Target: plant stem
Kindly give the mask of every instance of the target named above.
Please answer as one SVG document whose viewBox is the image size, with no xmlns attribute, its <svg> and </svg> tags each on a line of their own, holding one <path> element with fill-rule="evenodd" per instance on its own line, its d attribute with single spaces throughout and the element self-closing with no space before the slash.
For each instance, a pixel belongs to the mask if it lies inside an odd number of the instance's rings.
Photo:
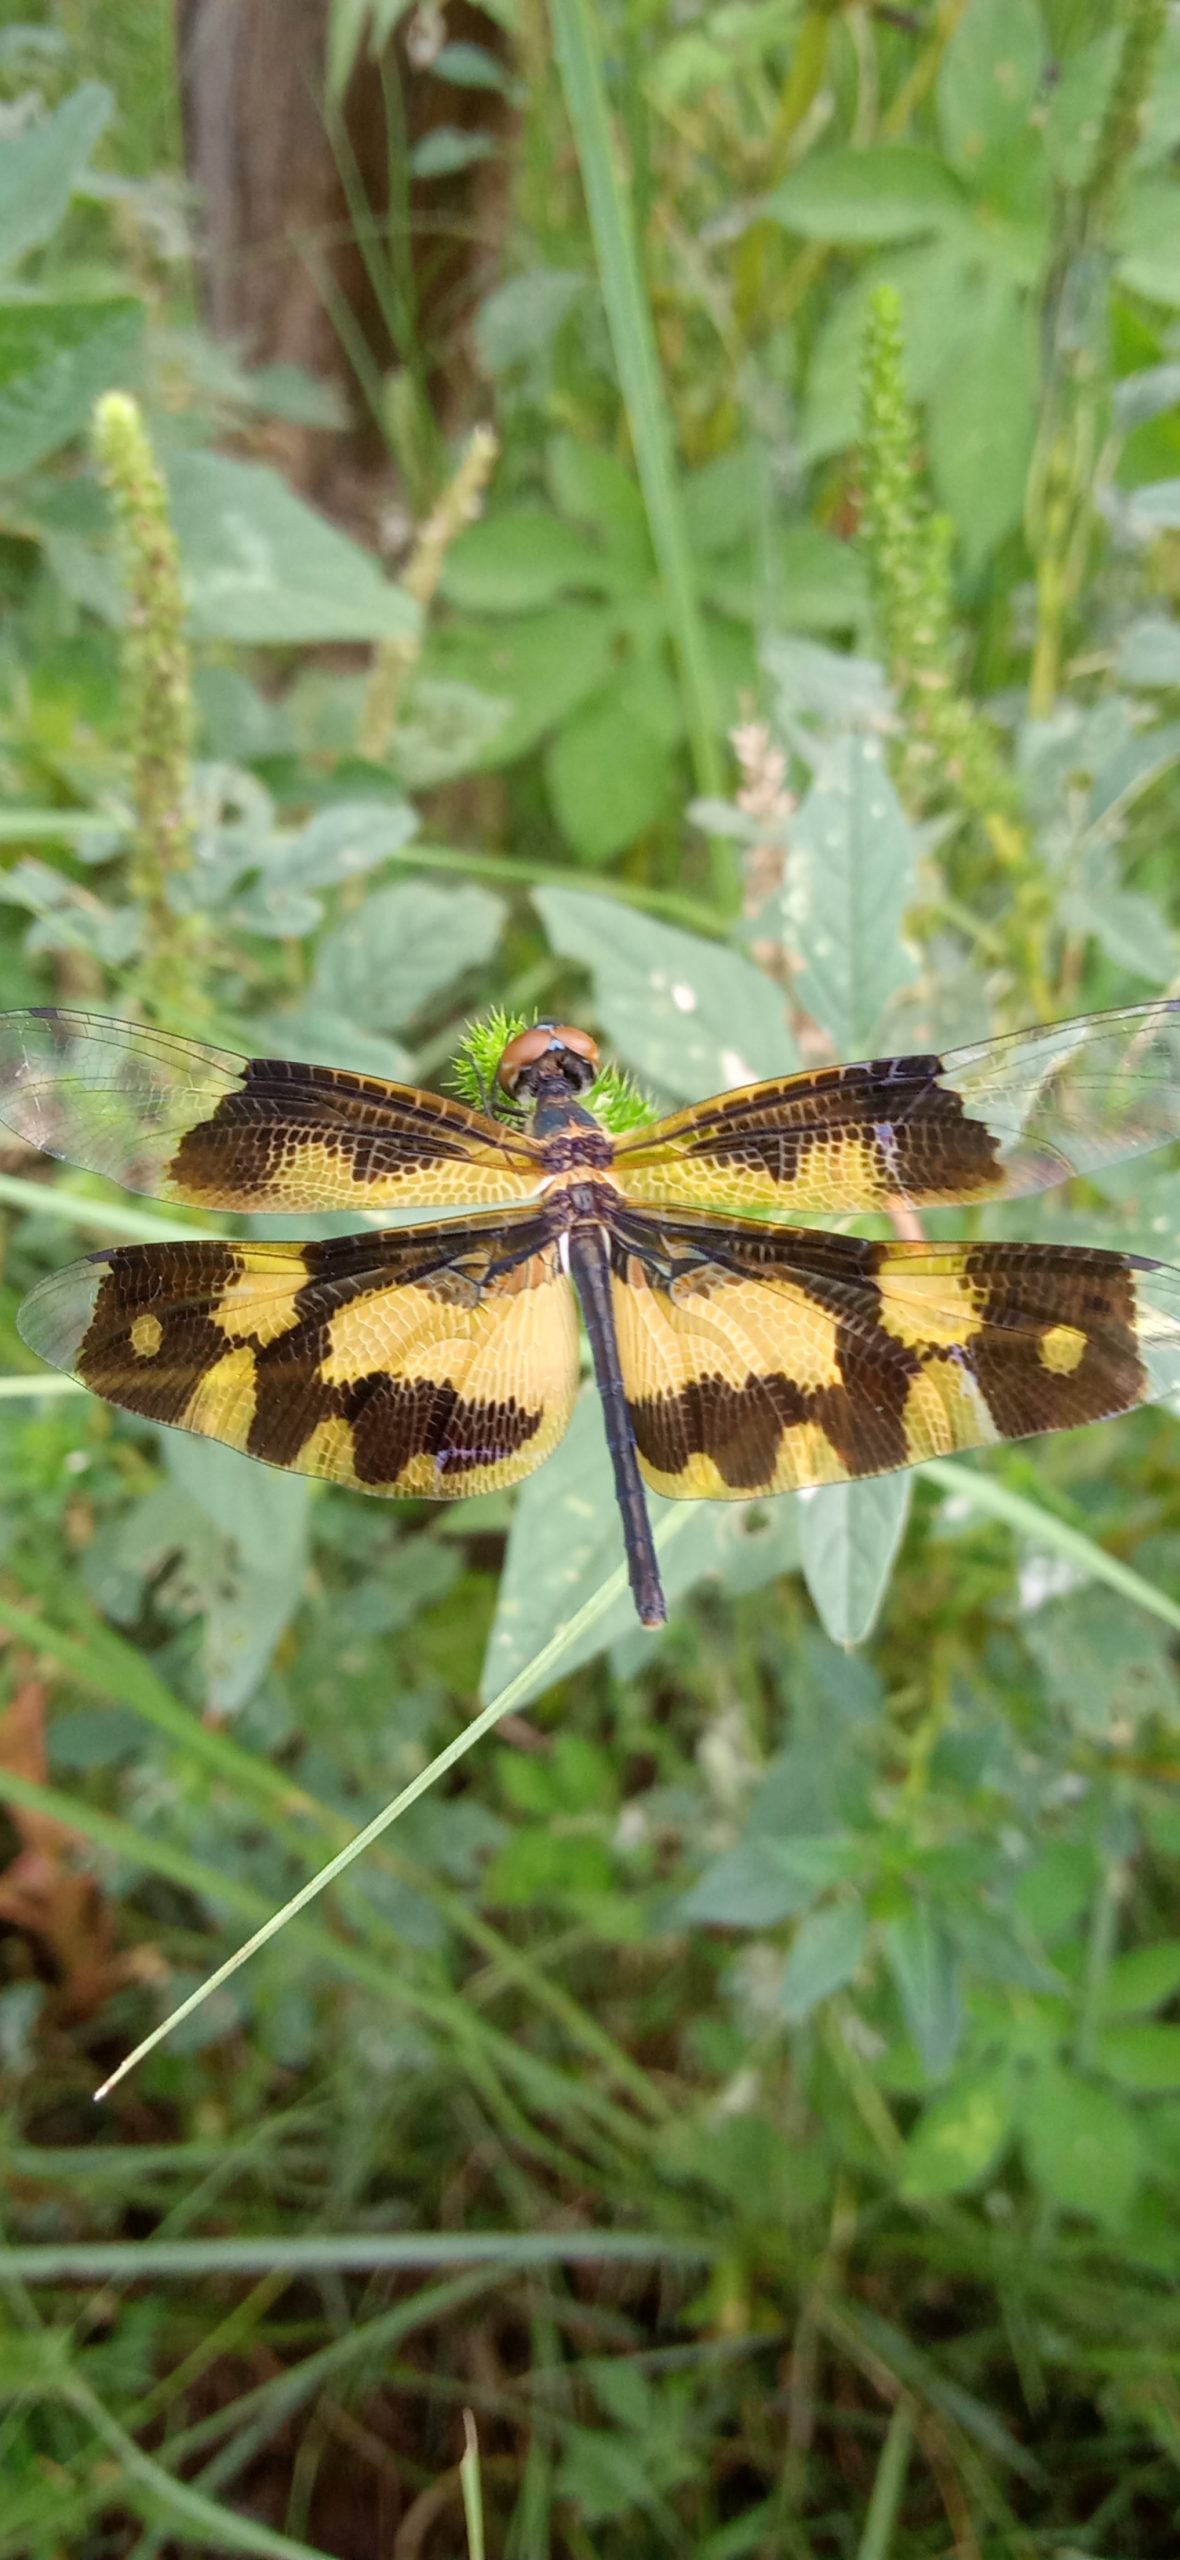
<svg viewBox="0 0 1180 2560">
<path fill-rule="evenodd" d="M 551 0 L 551 13 L 567 110 L 580 162 L 603 299 L 679 669 L 689 744 L 697 788 L 703 796 L 720 796 L 725 788 L 717 704 L 683 509 L 652 318 L 644 286 L 627 191 L 611 127 L 603 59 L 601 23 L 589 0 Z M 714 891 L 721 909 L 731 913 L 737 896 L 730 845 L 718 838 L 711 846 Z"/>
<path fill-rule="evenodd" d="M 449 547 L 463 527 L 477 516 L 499 449 L 494 431 L 484 425 L 473 431 L 455 472 L 419 532 L 401 583 L 420 606 L 423 619 L 436 594 Z M 390 755 L 406 680 L 421 652 L 421 624 L 414 636 L 386 641 L 377 651 L 362 713 L 359 746 L 369 761 L 382 762 Z"/>
</svg>

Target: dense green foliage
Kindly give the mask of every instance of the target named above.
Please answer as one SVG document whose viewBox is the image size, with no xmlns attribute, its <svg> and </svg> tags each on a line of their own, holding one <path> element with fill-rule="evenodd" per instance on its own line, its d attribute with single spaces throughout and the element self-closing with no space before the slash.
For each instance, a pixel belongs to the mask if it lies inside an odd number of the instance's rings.
<svg viewBox="0 0 1180 2560">
<path fill-rule="evenodd" d="M 674 1622 L 642 1638 L 617 1590 L 618 1532 L 595 1405 L 515 1502 L 387 1507 L 283 1477 L 33 1380 L 13 1319 L 24 1287 L 91 1241 L 182 1232 L 184 1222 L 19 1154 L 3 1154 L 0 1325 L 0 2078 L 4 2155 L 0 2560 L 212 2552 L 820 2560 L 1171 2560 L 1178 2536 L 1180 1436 L 1169 1412 L 793 1504 L 655 1507 Z M 486 45 L 448 41 L 435 67 L 460 90 L 509 95 L 511 132 L 457 119 L 416 145 L 418 180 L 504 154 L 511 211 L 501 270 L 471 326 L 498 453 L 452 451 L 422 406 L 443 348 L 408 337 L 401 235 L 368 239 L 400 363 L 374 400 L 421 528 L 399 570 L 299 499 L 263 455 L 274 420 L 340 424 L 335 394 L 286 367 L 255 373 L 196 325 L 176 167 L 167 10 L 0 8 L 0 1003 L 79 999 L 218 1039 L 439 1082 L 473 1010 L 581 1017 L 661 1103 L 823 1055 L 959 1040 L 1180 985 L 1180 552 L 1180 29 L 1153 0 L 939 0 L 933 10 L 738 0 L 693 14 L 636 0 L 496 0 Z M 90 2093 L 136 2039 L 511 1683 L 514 1714 L 95 2112 Z M 1150 1160 L 991 1218 L 989 1232 L 1116 1242 L 1180 1259 L 1178 1175 Z M 382 0 L 334 0 L 333 89 L 401 13 Z M 174 529 L 193 677 L 177 634 Z"/>
</svg>

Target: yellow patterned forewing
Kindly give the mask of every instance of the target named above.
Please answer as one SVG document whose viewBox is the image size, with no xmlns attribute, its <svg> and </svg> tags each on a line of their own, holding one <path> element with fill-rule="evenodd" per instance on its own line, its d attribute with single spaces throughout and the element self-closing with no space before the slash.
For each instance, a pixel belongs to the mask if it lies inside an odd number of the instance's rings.
<svg viewBox="0 0 1180 2560">
<path fill-rule="evenodd" d="M 1047 1027 L 946 1053 L 900 1056 L 817 1070 L 724 1093 L 617 1142 L 616 1172 L 626 1198 L 638 1204 L 789 1216 L 870 1211 L 902 1201 L 916 1205 L 951 1204 L 1028 1193 L 1180 1137 L 1180 1002 L 1169 1000 Z"/>
<path fill-rule="evenodd" d="M 510 1485 L 538 1467 L 566 1430 L 578 1384 L 578 1337 L 573 1292 L 538 1221 L 519 1214 L 494 1221 L 347 1237 L 307 1246 L 214 1243 L 120 1247 L 43 1281 L 20 1310 L 20 1332 L 32 1348 L 118 1407 L 219 1440 L 273 1464 L 384 1494 L 452 1498 Z"/>
<path fill-rule="evenodd" d="M 534 1141 L 457 1102 L 377 1078 L 280 1059 L 251 1059 L 135 1025 L 64 1009 L 0 1015 L 0 1121 L 34 1146 L 154 1197 L 212 1209 L 256 1212 L 470 1207 L 522 1201 L 537 1194 L 544 1168 Z"/>
</svg>

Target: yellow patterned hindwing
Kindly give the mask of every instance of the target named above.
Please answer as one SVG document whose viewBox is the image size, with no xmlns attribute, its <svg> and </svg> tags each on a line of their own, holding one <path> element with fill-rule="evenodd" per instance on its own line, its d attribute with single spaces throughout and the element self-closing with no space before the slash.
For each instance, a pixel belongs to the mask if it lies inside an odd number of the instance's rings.
<svg viewBox="0 0 1180 2560">
<path fill-rule="evenodd" d="M 1165 1395 L 1180 1384 L 1180 1272 L 1118 1253 L 1008 1244 L 926 1247 L 688 1218 L 650 1221 L 621 1214 L 614 1243 L 614 1302 L 624 1380 L 644 1476 L 665 1496 L 735 1499 L 877 1474 L 985 1444 L 1097 1420 Z"/>
<path fill-rule="evenodd" d="M 540 1222 L 521 1214 L 491 1221 L 341 1238 L 306 1246 L 214 1242 L 121 1248 L 89 1259 L 39 1284 L 20 1311 L 20 1331 L 30 1347 L 117 1406 L 219 1440 L 275 1465 L 379 1493 L 451 1499 L 513 1484 L 543 1462 L 567 1428 L 578 1383 L 578 1331 L 572 1290 Z"/>
<path fill-rule="evenodd" d="M 249 1059 L 153 1030 L 79 1012 L 49 1009 L 0 1015 L 0 1122 L 47 1152 L 155 1197 L 212 1209 L 260 1212 L 407 1207 L 459 1208 L 524 1201 L 537 1195 L 545 1168 L 535 1141 L 455 1101 L 373 1077 L 280 1059 Z"/>
</svg>

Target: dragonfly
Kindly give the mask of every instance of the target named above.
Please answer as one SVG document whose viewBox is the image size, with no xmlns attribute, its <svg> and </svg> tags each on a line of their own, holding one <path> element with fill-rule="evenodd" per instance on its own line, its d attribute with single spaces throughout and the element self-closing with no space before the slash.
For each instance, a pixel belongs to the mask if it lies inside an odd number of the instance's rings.
<svg viewBox="0 0 1180 2560">
<path fill-rule="evenodd" d="M 600 1051 L 586 1030 L 543 1020 L 506 1041 L 487 1109 L 362 1073 L 232 1052 L 78 1010 L 42 1009 L 0 1016 L 0 1120 L 27 1142 L 132 1189 L 211 1212 L 435 1211 L 435 1217 L 300 1243 L 210 1238 L 107 1248 L 39 1282 L 19 1311 L 24 1342 L 116 1407 L 217 1440 L 274 1465 L 381 1495 L 451 1499 L 511 1486 L 540 1466 L 563 1438 L 580 1385 L 579 1303 L 603 1411 L 634 1601 L 645 1627 L 667 1618 L 646 1494 L 741 1501 L 839 1483 L 1122 1413 L 1180 1388 L 1180 1270 L 1128 1251 L 1042 1243 L 912 1241 L 913 1211 L 1027 1195 L 1180 1137 L 1180 1000 L 1165 999 L 946 1051 L 819 1067 L 740 1087 L 615 1135 L 592 1105 Z M 868 1237 L 807 1220 L 905 1210 L 912 1236 Z"/>
</svg>

